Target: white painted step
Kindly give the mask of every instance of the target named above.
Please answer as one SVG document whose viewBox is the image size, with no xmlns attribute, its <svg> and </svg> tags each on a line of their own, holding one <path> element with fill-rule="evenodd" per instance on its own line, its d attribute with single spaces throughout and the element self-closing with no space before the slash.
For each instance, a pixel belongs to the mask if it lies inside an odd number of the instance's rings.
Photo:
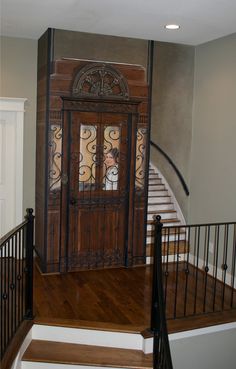
<svg viewBox="0 0 236 369">
<path fill-rule="evenodd" d="M 38 362 L 22 361 L 21 365 L 21 369 L 93 369 L 96 367 L 90 366 L 79 365 L 73 364 L 68 364 L 54 363 L 42 362 Z M 113 368 L 99 366 L 100 369 L 104 368 L 105 369 L 115 369 Z"/>
<path fill-rule="evenodd" d="M 150 185 L 160 184 L 162 182 L 161 178 L 157 177 L 151 177 L 153 178 L 149 178 L 148 183 Z"/>
<path fill-rule="evenodd" d="M 167 203 L 171 202 L 171 197 L 167 194 L 167 190 L 165 193 L 163 191 L 163 195 L 159 195 L 158 197 L 148 199 L 148 205 L 150 204 L 154 204 Z"/>
<path fill-rule="evenodd" d="M 168 191 L 165 189 L 157 191 L 156 190 L 155 196 L 150 196 L 152 195 L 148 194 L 148 203 L 153 202 L 153 200 L 154 200 L 159 197 L 168 196 Z"/>
<path fill-rule="evenodd" d="M 154 172 L 153 172 L 149 174 L 149 180 L 154 178 L 155 179 L 156 178 L 160 178 L 159 174 Z"/>
<path fill-rule="evenodd" d="M 159 210 L 174 210 L 174 206 L 172 202 L 171 204 L 169 197 L 167 201 L 163 201 L 155 204 L 152 204 L 148 205 L 148 212 L 151 211 L 155 211 L 157 214 Z"/>
<path fill-rule="evenodd" d="M 151 184 L 150 183 L 148 187 L 149 191 L 153 191 L 152 190 L 154 191 L 160 188 L 157 187 L 164 184 L 162 182 L 161 180 L 162 179 L 159 180 L 155 183 Z"/>
<path fill-rule="evenodd" d="M 51 341 L 63 342 L 99 346 L 122 348 L 135 349 L 141 350 L 143 343 L 143 337 L 138 333 L 120 332 L 116 331 L 102 330 L 79 328 L 75 328 L 45 325 L 35 324 L 32 329 L 32 339 L 46 340 Z"/>
<path fill-rule="evenodd" d="M 148 213 L 147 218 L 147 220 L 154 220 L 158 214 L 159 215 L 160 215 L 162 220 L 165 219 L 169 219 L 176 218 L 176 211 L 171 211 L 171 212 L 167 210 L 165 211 L 167 212 L 163 212 L 161 211 L 154 213 L 156 214 L 150 213 Z M 168 209 L 171 210 L 173 209 Z"/>
<path fill-rule="evenodd" d="M 151 189 L 149 188 L 148 194 L 149 198 L 151 196 L 158 196 L 160 191 L 168 191 L 164 188 L 166 187 L 162 184 L 158 184 L 160 185 L 156 185 L 154 190 L 152 187 Z"/>
</svg>

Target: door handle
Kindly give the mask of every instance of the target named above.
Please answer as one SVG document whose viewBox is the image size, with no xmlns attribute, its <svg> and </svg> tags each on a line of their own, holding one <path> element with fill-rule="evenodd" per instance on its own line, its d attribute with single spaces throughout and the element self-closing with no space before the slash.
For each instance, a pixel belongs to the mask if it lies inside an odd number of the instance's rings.
<svg viewBox="0 0 236 369">
<path fill-rule="evenodd" d="M 75 198 L 71 198 L 70 201 L 71 206 L 72 205 L 76 205 L 77 201 Z"/>
</svg>

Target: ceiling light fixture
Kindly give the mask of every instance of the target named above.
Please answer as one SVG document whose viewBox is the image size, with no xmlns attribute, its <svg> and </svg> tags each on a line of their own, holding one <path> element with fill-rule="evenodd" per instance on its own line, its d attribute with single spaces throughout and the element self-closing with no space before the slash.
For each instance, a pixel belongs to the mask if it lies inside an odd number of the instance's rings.
<svg viewBox="0 0 236 369">
<path fill-rule="evenodd" d="M 176 24 L 169 24 L 165 25 L 165 28 L 169 30 L 175 30 L 180 29 L 180 26 Z"/>
</svg>

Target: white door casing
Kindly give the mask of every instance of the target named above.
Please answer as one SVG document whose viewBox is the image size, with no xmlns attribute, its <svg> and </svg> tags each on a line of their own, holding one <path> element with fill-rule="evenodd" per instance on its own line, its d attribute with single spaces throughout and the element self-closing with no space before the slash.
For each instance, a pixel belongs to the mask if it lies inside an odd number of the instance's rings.
<svg viewBox="0 0 236 369">
<path fill-rule="evenodd" d="M 16 226 L 22 222 L 23 218 L 23 140 L 24 118 L 24 106 L 26 99 L 24 98 L 0 98 L 0 238 Z"/>
</svg>

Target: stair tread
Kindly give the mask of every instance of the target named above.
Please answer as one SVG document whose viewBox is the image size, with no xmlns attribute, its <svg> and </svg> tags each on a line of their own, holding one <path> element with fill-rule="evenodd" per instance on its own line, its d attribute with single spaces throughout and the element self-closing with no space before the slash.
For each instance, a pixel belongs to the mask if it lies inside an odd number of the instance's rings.
<svg viewBox="0 0 236 369">
<path fill-rule="evenodd" d="M 24 354 L 22 359 L 23 361 L 55 363 L 78 365 L 110 366 L 124 368 L 152 368 L 152 354 L 145 354 L 141 351 L 137 350 L 112 348 L 108 347 L 95 346 L 67 343 L 39 340 L 32 340 L 29 346 Z"/>
<path fill-rule="evenodd" d="M 173 209 L 167 210 L 169 209 L 165 209 L 161 210 L 157 210 L 159 211 L 152 210 L 148 211 L 148 214 L 154 214 L 159 215 L 160 212 L 160 214 L 167 213 L 177 213 L 177 211 Z"/>
<path fill-rule="evenodd" d="M 169 197 L 170 198 L 172 196 L 168 195 L 157 195 L 159 196 L 154 196 L 154 198 L 158 198 L 156 197 L 160 198 L 161 196 L 161 198 L 165 197 Z"/>
<path fill-rule="evenodd" d="M 161 202 L 159 203 L 154 203 L 154 205 L 173 205 L 173 202 L 162 202 L 164 203 Z"/>
<path fill-rule="evenodd" d="M 176 223 L 180 222 L 180 219 L 176 218 L 170 218 L 168 219 L 161 219 L 161 223 Z M 153 220 L 147 220 L 147 224 L 153 224 L 154 226 L 155 222 L 154 220 Z"/>
<path fill-rule="evenodd" d="M 171 227 L 170 230 L 169 235 L 181 235 L 186 234 L 186 232 L 184 228 L 178 228 L 178 232 L 176 231 L 175 230 L 175 226 L 173 226 L 173 230 Z M 154 234 L 153 230 L 148 230 L 146 233 L 147 236 L 154 236 Z"/>
<path fill-rule="evenodd" d="M 156 194 L 154 195 L 148 195 L 148 198 L 153 198 L 167 196 L 165 195 L 160 195 Z M 161 192 L 166 191 L 168 190 L 163 189 L 161 190 L 156 190 L 156 192 Z"/>
<path fill-rule="evenodd" d="M 162 256 L 167 255 L 167 251 L 168 251 L 168 255 L 175 255 L 177 252 L 177 250 L 179 254 L 184 254 L 189 252 L 189 245 L 187 241 L 185 240 L 179 240 L 178 242 L 176 241 L 169 241 L 169 243 L 165 242 L 162 242 Z M 146 254 L 146 256 L 153 256 L 153 251 L 154 243 L 151 243 L 147 245 Z"/>
</svg>

